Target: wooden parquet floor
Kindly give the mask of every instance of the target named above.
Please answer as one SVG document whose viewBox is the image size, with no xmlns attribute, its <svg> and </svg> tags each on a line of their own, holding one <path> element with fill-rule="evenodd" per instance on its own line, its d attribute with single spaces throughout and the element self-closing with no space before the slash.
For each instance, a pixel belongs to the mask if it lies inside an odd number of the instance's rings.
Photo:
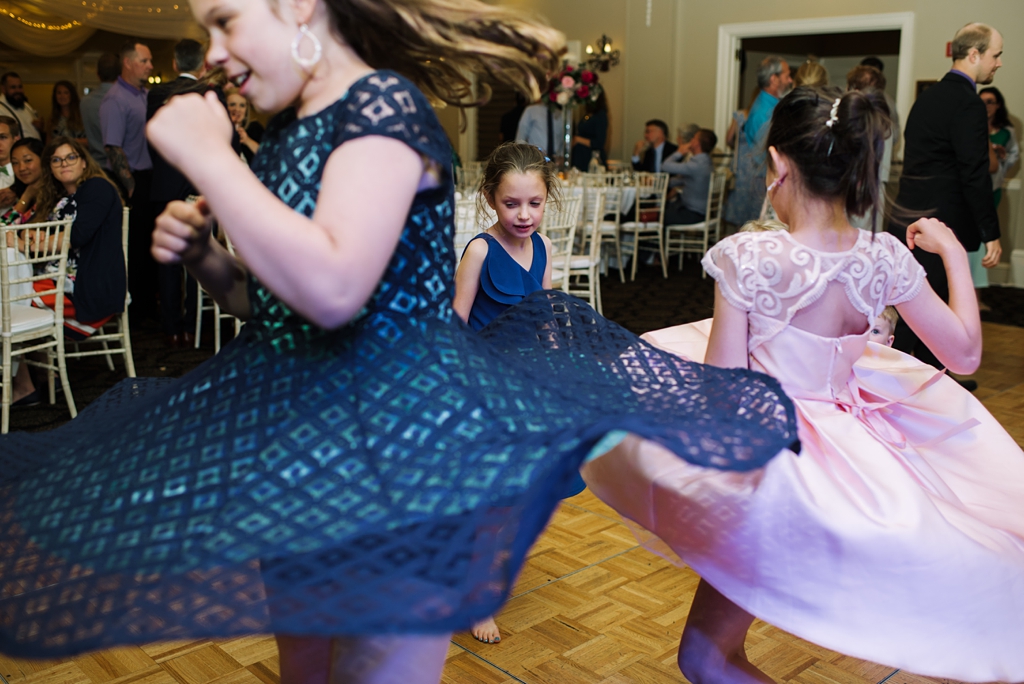
<svg viewBox="0 0 1024 684">
<path fill-rule="evenodd" d="M 480 644 L 466 633 L 454 636 L 442 680 L 445 684 L 657 684 L 686 681 L 675 665 L 677 643 L 699 578 L 689 569 L 676 567 L 639 546 L 618 515 L 586 491 L 563 503 L 532 551 L 511 599 L 497 619 L 503 638 L 499 645 Z M 271 637 L 256 636 L 223 641 L 176 642 L 115 649 L 57 661 L 27 661 L 0 656 L 0 673 L 12 684 L 278 684 L 279 674 L 275 643 Z M 752 661 L 779 682 L 802 684 L 957 684 L 951 681 L 926 678 L 834 653 L 758 621 L 747 636 L 747 652 Z M 1024 329 L 984 323 L 985 349 L 982 366 L 974 377 L 979 383 L 977 396 L 1019 442 L 1024 443 Z"/>
</svg>

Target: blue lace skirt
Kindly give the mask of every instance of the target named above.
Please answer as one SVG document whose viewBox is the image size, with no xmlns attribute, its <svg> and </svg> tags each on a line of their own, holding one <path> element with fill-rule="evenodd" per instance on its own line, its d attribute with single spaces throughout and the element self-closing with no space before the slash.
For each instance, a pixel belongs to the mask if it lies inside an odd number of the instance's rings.
<svg viewBox="0 0 1024 684">
<path fill-rule="evenodd" d="M 529 547 L 543 529 L 578 466 L 608 431 L 626 430 L 657 441 L 689 461 L 714 468 L 745 470 L 758 467 L 797 439 L 794 409 L 775 380 L 756 373 L 695 365 L 655 349 L 570 296 L 539 291 L 503 314 L 478 335 L 460 324 L 426 323 L 381 313 L 317 339 L 267 333 L 274 327 L 250 323 L 223 352 L 179 380 L 125 380 L 61 428 L 45 433 L 17 433 L 0 438 L 0 650 L 23 657 L 51 657 L 127 643 L 272 632 L 305 635 L 443 632 L 462 629 L 497 610 L 507 597 Z"/>
</svg>

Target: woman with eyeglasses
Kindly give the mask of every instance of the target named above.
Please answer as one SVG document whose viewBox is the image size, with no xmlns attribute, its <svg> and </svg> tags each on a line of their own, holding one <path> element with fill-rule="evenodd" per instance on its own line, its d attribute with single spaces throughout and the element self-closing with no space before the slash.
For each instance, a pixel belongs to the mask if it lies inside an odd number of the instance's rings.
<svg viewBox="0 0 1024 684">
<path fill-rule="evenodd" d="M 43 183 L 36 201 L 35 221 L 59 220 L 73 216 L 65 291 L 64 316 L 69 335 L 76 339 L 84 339 L 113 317 L 123 311 L 127 287 L 121 230 L 122 216 L 122 201 L 117 189 L 84 147 L 75 139 L 61 136 L 54 139 L 47 147 L 43 156 Z M 37 283 L 36 290 L 52 289 L 52 284 Z M 53 298 L 43 297 L 44 304 L 54 306 Z M 62 232 L 57 239 L 67 237 Z"/>
<path fill-rule="evenodd" d="M 990 146 L 990 170 L 995 204 L 997 208 L 1001 201 L 1003 181 L 1009 169 L 1015 165 L 1020 157 L 1019 146 L 1016 140 L 1014 130 L 1009 120 L 1004 98 L 1000 91 L 994 87 L 988 87 L 981 90 L 979 95 L 986 106 L 989 130 Z M 980 311 L 986 311 L 991 309 L 981 301 L 980 291 L 990 286 L 987 269 L 980 264 L 985 252 L 984 245 L 980 250 L 968 254 Z"/>
</svg>

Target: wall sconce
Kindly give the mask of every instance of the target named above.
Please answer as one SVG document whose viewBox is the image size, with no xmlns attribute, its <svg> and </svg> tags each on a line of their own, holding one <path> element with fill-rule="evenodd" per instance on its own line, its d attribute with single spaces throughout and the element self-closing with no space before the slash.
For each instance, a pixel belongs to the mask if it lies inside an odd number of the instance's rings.
<svg viewBox="0 0 1024 684">
<path fill-rule="evenodd" d="M 150 76 L 148 79 L 149 84 L 160 84 L 162 81 L 162 74 L 159 73 L 155 76 Z"/>
<path fill-rule="evenodd" d="M 586 48 L 587 58 L 587 62 L 591 69 L 603 72 L 607 72 L 611 66 L 618 65 L 620 60 L 620 51 L 612 49 L 611 39 L 604 35 L 602 35 L 597 44 L 596 48 L 588 44 Z"/>
</svg>

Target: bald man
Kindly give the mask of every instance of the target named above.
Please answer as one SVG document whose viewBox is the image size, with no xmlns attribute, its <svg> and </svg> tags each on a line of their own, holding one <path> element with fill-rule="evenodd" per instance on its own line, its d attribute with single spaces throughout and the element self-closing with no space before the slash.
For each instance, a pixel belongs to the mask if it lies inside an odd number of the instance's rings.
<svg viewBox="0 0 1024 684">
<path fill-rule="evenodd" d="M 989 269 L 998 264 L 1001 256 L 1000 234 L 989 170 L 989 142 L 986 109 L 976 91 L 978 84 L 990 84 L 1001 63 L 1003 40 L 1000 32 L 983 24 L 974 23 L 963 27 L 955 35 L 952 44 L 953 68 L 937 83 L 931 86 L 919 96 L 908 116 L 905 133 L 904 164 L 896 205 L 907 210 L 894 217 L 888 231 L 905 241 L 907 224 L 923 216 L 938 218 L 950 227 L 969 253 L 985 244 L 986 251 L 982 264 Z M 949 294 L 944 264 L 939 256 L 915 248 L 914 255 L 924 267 L 933 289 L 947 302 Z M 895 346 L 936 367 L 943 366 L 902 320 L 897 328 Z"/>
</svg>

